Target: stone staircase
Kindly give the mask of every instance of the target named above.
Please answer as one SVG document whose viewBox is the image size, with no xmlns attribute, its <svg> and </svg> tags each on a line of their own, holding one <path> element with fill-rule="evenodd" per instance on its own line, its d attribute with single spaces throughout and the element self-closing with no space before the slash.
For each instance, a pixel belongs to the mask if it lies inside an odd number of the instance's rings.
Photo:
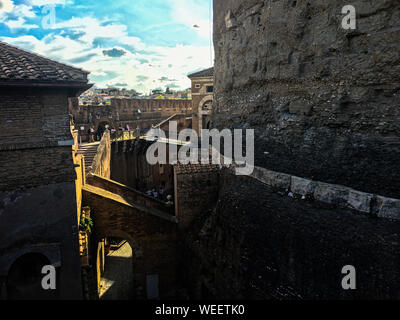
<svg viewBox="0 0 400 320">
<path fill-rule="evenodd" d="M 78 152 L 78 154 L 82 154 L 84 156 L 85 168 L 85 174 L 87 175 L 91 168 L 92 164 L 92 163 L 97 152 L 98 147 L 100 143 L 98 142 L 94 142 L 96 143 L 91 143 L 79 145 Z"/>
</svg>

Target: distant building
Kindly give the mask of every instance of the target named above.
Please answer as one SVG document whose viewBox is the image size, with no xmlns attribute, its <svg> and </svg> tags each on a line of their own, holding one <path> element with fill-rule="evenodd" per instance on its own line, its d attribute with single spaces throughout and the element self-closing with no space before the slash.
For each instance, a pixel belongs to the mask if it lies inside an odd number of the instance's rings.
<svg viewBox="0 0 400 320">
<path fill-rule="evenodd" d="M 188 75 L 192 82 L 192 91 L 191 89 L 193 118 L 192 123 L 193 129 L 197 131 L 199 135 L 202 129 L 206 129 L 210 127 L 211 115 L 212 107 L 213 103 L 214 81 L 214 67 L 195 73 Z"/>
</svg>

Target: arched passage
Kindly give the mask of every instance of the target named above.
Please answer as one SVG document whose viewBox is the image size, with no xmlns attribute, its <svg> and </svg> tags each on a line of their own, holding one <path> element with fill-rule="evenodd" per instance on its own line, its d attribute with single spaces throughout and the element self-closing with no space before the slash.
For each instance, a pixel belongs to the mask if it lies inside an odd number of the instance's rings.
<svg viewBox="0 0 400 320">
<path fill-rule="evenodd" d="M 101 139 L 101 138 L 103 134 L 107 128 L 110 128 L 111 124 L 107 121 L 101 121 L 103 122 L 99 122 L 98 126 L 97 124 L 97 129 L 96 133 L 97 131 L 98 140 Z"/>
<path fill-rule="evenodd" d="M 99 295 L 101 300 L 131 300 L 136 297 L 135 290 L 133 272 L 133 250 L 128 241 L 121 238 L 107 238 L 107 244 L 108 250 L 105 251 L 104 271 L 103 272 L 100 279 L 100 290 Z"/>
<path fill-rule="evenodd" d="M 132 240 L 129 234 L 122 231 L 114 230 L 101 235 L 104 238 L 98 241 L 97 256 L 96 262 L 97 266 L 97 279 L 99 287 L 99 296 L 101 300 L 131 300 L 137 298 L 137 288 L 134 281 L 134 263 L 135 255 L 140 254 L 140 250 L 136 242 Z M 101 251 L 103 248 L 104 252 Z"/>
</svg>

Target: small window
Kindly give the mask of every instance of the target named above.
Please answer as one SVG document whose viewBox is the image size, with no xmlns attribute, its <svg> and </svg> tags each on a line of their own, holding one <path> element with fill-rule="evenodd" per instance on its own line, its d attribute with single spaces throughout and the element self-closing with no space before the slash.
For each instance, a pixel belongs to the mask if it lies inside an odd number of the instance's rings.
<svg viewBox="0 0 400 320">
<path fill-rule="evenodd" d="M 195 84 L 195 88 L 198 89 L 202 86 L 199 84 Z"/>
<path fill-rule="evenodd" d="M 163 164 L 160 164 L 159 167 L 159 172 L 162 176 L 164 173 L 164 168 Z"/>
<path fill-rule="evenodd" d="M 213 92 L 213 86 L 207 86 L 206 90 L 208 94 L 209 93 Z"/>
</svg>

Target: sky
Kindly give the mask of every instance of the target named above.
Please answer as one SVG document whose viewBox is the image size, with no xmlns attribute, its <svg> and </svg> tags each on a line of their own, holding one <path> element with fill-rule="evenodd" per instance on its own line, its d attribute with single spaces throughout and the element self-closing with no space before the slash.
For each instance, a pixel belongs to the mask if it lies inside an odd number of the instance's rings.
<svg viewBox="0 0 400 320">
<path fill-rule="evenodd" d="M 190 81 L 186 75 L 213 66 L 214 52 L 212 45 L 212 12 L 210 6 L 211 0 L 0 0 L 0 40 L 51 59 L 90 71 L 89 80 L 100 88 L 111 86 L 136 90 L 146 95 L 153 89 L 165 89 L 182 90 L 190 87 Z"/>
</svg>

